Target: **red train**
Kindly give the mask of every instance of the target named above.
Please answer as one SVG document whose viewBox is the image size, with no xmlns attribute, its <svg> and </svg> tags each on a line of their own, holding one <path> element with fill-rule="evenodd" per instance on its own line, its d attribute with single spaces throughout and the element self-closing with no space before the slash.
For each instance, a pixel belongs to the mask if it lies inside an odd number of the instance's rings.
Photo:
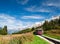
<svg viewBox="0 0 60 44">
<path fill-rule="evenodd" d="M 37 35 L 42 35 L 43 34 L 43 30 L 35 30 L 34 34 Z"/>
</svg>

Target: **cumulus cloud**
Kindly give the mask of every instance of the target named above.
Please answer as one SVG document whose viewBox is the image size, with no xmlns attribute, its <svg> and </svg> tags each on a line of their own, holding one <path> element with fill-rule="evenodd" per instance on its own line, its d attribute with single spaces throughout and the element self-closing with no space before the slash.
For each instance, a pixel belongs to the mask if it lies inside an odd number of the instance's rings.
<svg viewBox="0 0 60 44">
<path fill-rule="evenodd" d="M 23 5 L 27 4 L 29 0 L 16 0 L 18 4 L 22 4 Z"/>
<path fill-rule="evenodd" d="M 33 16 L 23 16 L 22 19 L 44 19 L 44 17 L 36 15 L 31 15 Z"/>
</svg>

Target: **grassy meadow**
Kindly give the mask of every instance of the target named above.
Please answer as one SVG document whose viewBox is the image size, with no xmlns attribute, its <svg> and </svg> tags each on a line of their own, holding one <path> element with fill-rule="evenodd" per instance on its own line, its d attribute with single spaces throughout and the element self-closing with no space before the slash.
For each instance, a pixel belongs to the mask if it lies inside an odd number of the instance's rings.
<svg viewBox="0 0 60 44">
<path fill-rule="evenodd" d="M 33 40 L 33 35 L 29 33 L 27 34 L 21 34 L 9 35 L 0 35 L 0 44 L 24 44 L 26 40 L 27 41 L 29 42 Z"/>
<path fill-rule="evenodd" d="M 49 43 L 40 38 L 36 36 L 31 33 L 28 33 L 24 34 L 20 34 L 8 35 L 0 35 L 0 44 L 49 44 Z"/>
</svg>

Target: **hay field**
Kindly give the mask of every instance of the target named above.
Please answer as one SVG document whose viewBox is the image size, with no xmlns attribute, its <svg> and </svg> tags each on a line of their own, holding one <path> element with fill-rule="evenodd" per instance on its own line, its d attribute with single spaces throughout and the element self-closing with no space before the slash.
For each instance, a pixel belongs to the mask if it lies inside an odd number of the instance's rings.
<svg viewBox="0 0 60 44">
<path fill-rule="evenodd" d="M 33 34 L 29 33 L 25 33 L 27 34 L 21 34 L 9 35 L 0 35 L 0 44 L 24 44 L 27 40 L 29 42 L 33 40 L 34 36 L 33 38 Z"/>
</svg>

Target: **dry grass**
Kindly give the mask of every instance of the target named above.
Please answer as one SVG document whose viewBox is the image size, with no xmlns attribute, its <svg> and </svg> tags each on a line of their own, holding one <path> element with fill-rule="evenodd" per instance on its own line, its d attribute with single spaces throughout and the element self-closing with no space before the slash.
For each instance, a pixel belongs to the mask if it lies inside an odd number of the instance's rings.
<svg viewBox="0 0 60 44">
<path fill-rule="evenodd" d="M 27 40 L 29 42 L 33 40 L 33 34 L 29 33 L 25 33 L 27 34 L 19 34 L 11 35 L 7 35 L 3 36 L 5 35 L 0 35 L 0 44 L 24 44 Z"/>
<path fill-rule="evenodd" d="M 55 30 L 46 31 L 46 33 L 51 34 L 60 35 L 60 30 L 58 29 L 53 29 Z"/>
<path fill-rule="evenodd" d="M 60 40 L 60 29 L 52 29 L 54 30 L 47 31 L 46 30 L 45 35 L 53 38 L 58 39 Z"/>
</svg>

